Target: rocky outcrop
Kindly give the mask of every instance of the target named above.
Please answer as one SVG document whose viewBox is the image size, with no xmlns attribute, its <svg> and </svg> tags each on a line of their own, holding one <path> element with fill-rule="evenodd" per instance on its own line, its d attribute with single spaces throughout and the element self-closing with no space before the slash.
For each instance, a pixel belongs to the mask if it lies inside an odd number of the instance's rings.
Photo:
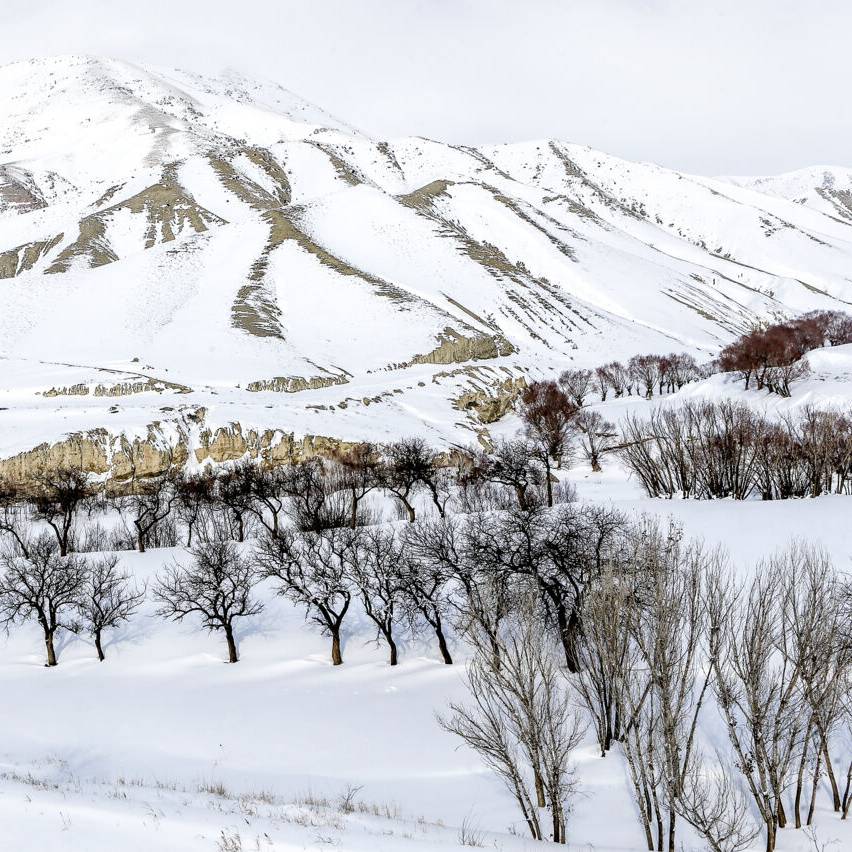
<svg viewBox="0 0 852 852">
<path fill-rule="evenodd" d="M 0 170 L 0 211 L 11 209 L 19 213 L 27 213 L 45 207 L 46 203 L 36 187 L 31 174 L 19 168 L 10 166 L 2 166 Z"/>
<path fill-rule="evenodd" d="M 299 438 L 280 430 L 245 430 L 238 424 L 197 431 L 193 429 L 193 417 L 203 420 L 204 412 L 188 412 L 174 435 L 174 429 L 164 430 L 160 424 L 151 424 L 145 437 L 116 435 L 102 429 L 71 435 L 53 444 L 45 443 L 0 462 L 0 478 L 26 486 L 32 483 L 39 472 L 60 467 L 80 468 L 100 478 L 112 487 L 119 487 L 132 479 L 150 478 L 173 468 L 182 468 L 190 462 L 201 464 L 209 461 L 217 464 L 248 458 L 270 465 L 288 464 L 314 456 L 330 457 L 337 451 L 352 445 L 348 442 L 325 436 L 304 436 Z"/>
<path fill-rule="evenodd" d="M 62 241 L 64 235 L 60 234 L 50 239 L 28 243 L 0 253 L 0 279 L 6 279 L 15 277 L 33 268 L 41 258 L 46 255 Z"/>
<path fill-rule="evenodd" d="M 526 380 L 522 377 L 509 377 L 503 380 L 495 382 L 483 387 L 475 387 L 457 397 L 453 400 L 453 406 L 459 410 L 471 413 L 481 424 L 489 424 L 497 421 L 513 409 L 516 401 L 527 385 Z"/>
<path fill-rule="evenodd" d="M 274 377 L 270 379 L 252 381 L 246 385 L 246 390 L 253 392 L 263 392 L 267 391 L 289 393 L 296 393 L 307 390 L 319 389 L 336 385 L 348 384 L 349 379 L 345 374 L 334 375 L 305 377 L 300 376 Z"/>
<path fill-rule="evenodd" d="M 136 381 L 124 381 L 111 384 L 103 384 L 99 383 L 92 388 L 88 383 L 78 383 L 71 386 L 53 387 L 43 392 L 43 396 L 50 398 L 64 396 L 86 396 L 91 393 L 94 397 L 119 397 L 148 392 L 156 392 L 161 393 L 167 390 L 183 394 L 191 393 L 192 389 L 187 386 L 181 384 L 153 378 L 146 378 Z"/>
<path fill-rule="evenodd" d="M 475 334 L 467 336 L 448 326 L 438 338 L 439 342 L 437 347 L 426 354 L 418 355 L 405 364 L 396 366 L 406 367 L 418 364 L 433 364 L 444 365 L 467 362 L 473 360 L 487 360 L 511 354 L 516 350 L 511 343 L 500 334 Z"/>
<path fill-rule="evenodd" d="M 144 216 L 147 223 L 143 248 L 148 249 L 159 243 L 173 241 L 188 228 L 197 233 L 202 233 L 212 226 L 225 224 L 225 220 L 198 204 L 179 184 L 173 167 L 168 167 L 164 170 L 161 182 L 150 186 L 133 196 L 80 220 L 78 237 L 61 252 L 46 271 L 47 275 L 69 271 L 79 257 L 91 268 L 116 262 L 119 258 L 109 242 L 107 231 L 111 217 L 119 211 L 126 210 L 136 216 Z"/>
</svg>

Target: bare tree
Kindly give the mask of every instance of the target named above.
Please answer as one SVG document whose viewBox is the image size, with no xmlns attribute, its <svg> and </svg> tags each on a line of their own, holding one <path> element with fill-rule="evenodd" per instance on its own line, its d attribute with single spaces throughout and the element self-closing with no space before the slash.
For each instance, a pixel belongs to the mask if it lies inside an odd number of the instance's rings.
<svg viewBox="0 0 852 852">
<path fill-rule="evenodd" d="M 286 511 L 297 530 L 305 532 L 320 532 L 326 529 L 345 526 L 349 518 L 345 494 L 337 490 L 334 483 L 329 476 L 327 468 L 321 459 L 315 457 L 292 463 L 281 469 L 281 489 L 288 499 Z"/>
<path fill-rule="evenodd" d="M 601 471 L 600 458 L 602 454 L 613 447 L 617 435 L 614 425 L 606 420 L 597 412 L 587 409 L 580 411 L 575 419 L 575 424 L 579 433 L 581 446 L 584 456 L 591 466 L 592 470 L 596 472 Z"/>
<path fill-rule="evenodd" d="M 264 576 L 272 578 L 278 582 L 278 594 L 306 608 L 306 617 L 316 623 L 332 640 L 331 657 L 333 665 L 342 665 L 342 625 L 350 606 L 353 591 L 348 572 L 355 558 L 354 552 L 360 529 L 333 528 L 315 533 L 296 534 L 289 530 L 282 531 L 276 536 L 268 534 L 261 537 L 256 548 L 256 558 Z"/>
<path fill-rule="evenodd" d="M 556 661 L 555 648 L 535 619 L 535 601 L 527 601 L 503 627 L 500 638 L 500 655 L 496 658 L 491 649 L 491 638 L 480 633 L 471 633 L 475 653 L 466 675 L 471 699 L 470 705 L 450 704 L 450 716 L 438 719 L 444 729 L 460 738 L 483 758 L 504 782 L 516 801 L 533 839 L 541 840 L 548 836 L 556 843 L 566 843 L 568 803 L 576 788 L 570 760 L 572 752 L 582 739 L 583 726 L 575 712 L 567 685 Z M 549 832 L 541 823 L 540 808 L 548 808 L 550 819 Z"/>
<path fill-rule="evenodd" d="M 750 816 L 748 802 L 735 781 L 736 767 L 728 765 L 720 754 L 715 754 L 715 768 L 707 770 L 708 762 L 701 753 L 695 752 L 687 765 L 680 794 L 674 801 L 674 806 L 679 816 L 692 826 L 706 842 L 710 852 L 742 852 L 750 847 L 759 831 Z"/>
<path fill-rule="evenodd" d="M 631 633 L 637 649 L 645 700 L 638 712 L 648 718 L 649 754 L 660 780 L 660 792 L 668 808 L 668 852 L 676 852 L 675 831 L 677 803 L 683 796 L 685 780 L 693 760 L 698 722 L 711 681 L 711 666 L 701 666 L 699 657 L 707 626 L 706 595 L 707 578 L 719 575 L 725 569 L 719 551 L 706 552 L 699 543 L 683 543 L 681 530 L 672 525 L 665 529 L 650 521 L 638 527 L 639 544 L 632 558 L 642 578 L 639 605 L 631 617 Z"/>
<path fill-rule="evenodd" d="M 175 478 L 176 497 L 176 513 L 187 529 L 187 539 L 186 546 L 191 547 L 193 543 L 193 534 L 203 515 L 204 511 L 213 503 L 215 490 L 216 480 L 209 472 L 205 471 L 197 474 L 181 474 Z"/>
<path fill-rule="evenodd" d="M 395 629 L 399 619 L 400 611 L 404 607 L 402 573 L 404 563 L 402 549 L 393 530 L 374 527 L 365 529 L 357 539 L 349 570 L 350 579 L 358 591 L 367 616 L 375 624 L 378 634 L 385 640 L 389 650 L 389 662 L 392 667 L 398 664 L 398 651 Z"/>
<path fill-rule="evenodd" d="M 600 397 L 601 402 L 605 402 L 607 398 L 608 392 L 612 384 L 611 378 L 606 367 L 602 365 L 595 368 L 593 375 L 593 385 Z"/>
<path fill-rule="evenodd" d="M 794 757 L 800 750 L 806 719 L 800 690 L 801 670 L 799 664 L 791 664 L 783 649 L 787 639 L 784 628 L 783 595 L 784 584 L 769 566 L 762 564 L 748 587 L 740 593 L 722 573 L 714 578 L 707 594 L 710 623 L 710 654 L 715 674 L 714 687 L 738 766 L 766 829 L 766 851 L 773 852 L 778 829 L 785 827 L 787 821 L 782 794 L 790 783 Z"/>
<path fill-rule="evenodd" d="M 624 699 L 627 679 L 638 664 L 638 656 L 631 638 L 630 624 L 637 606 L 637 593 L 633 579 L 618 563 L 608 562 L 584 599 L 580 640 L 577 644 L 577 671 L 573 684 L 592 720 L 602 757 L 608 753 L 614 741 L 621 740 L 623 727 L 626 726 Z"/>
<path fill-rule="evenodd" d="M 476 463 L 478 474 L 483 478 L 492 482 L 512 489 L 516 495 L 519 507 L 524 510 L 531 508 L 536 502 L 535 489 L 546 483 L 548 489 L 549 501 L 552 501 L 552 485 L 543 465 L 540 454 L 529 441 L 500 439 L 495 445 L 491 455 L 479 454 Z"/>
<path fill-rule="evenodd" d="M 42 470 L 36 476 L 36 487 L 34 495 L 34 504 L 37 518 L 44 520 L 55 534 L 61 556 L 66 556 L 73 547 L 74 525 L 78 513 L 92 497 L 93 491 L 89 483 L 89 475 L 80 469 L 68 467 L 59 467 L 54 469 Z"/>
<path fill-rule="evenodd" d="M 132 492 L 124 501 L 131 514 L 131 519 L 136 531 L 137 547 L 140 553 L 146 552 L 147 540 L 157 525 L 168 518 L 177 499 L 178 493 L 175 487 L 174 478 L 170 473 L 166 472 L 148 479 L 136 481 Z"/>
<path fill-rule="evenodd" d="M 10 536 L 17 546 L 25 553 L 28 540 L 27 532 L 32 510 L 31 504 L 27 500 L 28 495 L 19 484 L 8 479 L 0 477 L 0 532 Z"/>
<path fill-rule="evenodd" d="M 596 376 L 589 369 L 570 369 L 562 372 L 559 378 L 559 383 L 576 408 L 582 408 L 586 398 L 591 391 L 595 383 Z M 605 390 L 601 395 L 605 399 Z"/>
<path fill-rule="evenodd" d="M 165 567 L 157 579 L 153 595 L 158 604 L 157 615 L 178 622 L 189 616 L 198 616 L 208 631 L 223 630 L 226 639 L 230 664 L 239 660 L 233 625 L 237 619 L 257 615 L 263 610 L 263 603 L 252 598 L 252 590 L 260 578 L 254 567 L 242 557 L 233 543 L 225 542 L 199 544 L 190 551 L 192 563 L 186 567 L 177 563 Z"/>
<path fill-rule="evenodd" d="M 131 575 L 119 569 L 119 558 L 115 555 L 107 555 L 89 562 L 85 582 L 80 594 L 79 603 L 79 611 L 86 628 L 93 638 L 99 660 L 104 662 L 105 656 L 102 641 L 104 631 L 114 628 L 127 621 L 132 617 L 144 601 L 146 593 L 146 586 L 139 587 L 132 581 Z"/>
<path fill-rule="evenodd" d="M 283 468 L 274 468 L 264 469 L 257 465 L 250 464 L 244 474 L 246 481 L 248 496 L 246 508 L 256 519 L 258 523 L 273 535 L 278 535 L 280 526 L 280 517 L 285 505 L 288 482 L 287 471 Z"/>
<path fill-rule="evenodd" d="M 418 488 L 425 487 L 431 495 L 440 515 L 444 515 L 444 505 L 439 498 L 435 478 L 436 471 L 435 458 L 423 439 L 414 437 L 400 440 L 384 446 L 384 463 L 382 473 L 382 485 L 395 496 L 404 508 L 410 522 L 415 521 L 415 510 L 412 499 Z"/>
<path fill-rule="evenodd" d="M 646 398 L 652 398 L 655 388 L 660 380 L 661 372 L 661 357 L 656 355 L 636 355 L 630 358 L 628 367 L 632 380 L 636 387 L 638 392 L 640 388 L 644 390 Z"/>
<path fill-rule="evenodd" d="M 548 506 L 553 506 L 553 496 L 551 478 L 551 460 L 556 463 L 557 469 L 561 467 L 570 447 L 571 439 L 574 433 L 574 419 L 580 406 L 574 404 L 555 382 L 536 382 L 524 389 L 520 401 L 519 413 L 524 425 L 524 434 L 536 449 L 538 458 L 544 467 L 544 475 L 547 491 Z"/>
<path fill-rule="evenodd" d="M 450 599 L 452 575 L 445 564 L 438 561 L 422 560 L 414 556 L 422 539 L 419 531 L 433 522 L 422 520 L 419 524 L 409 527 L 403 535 L 403 548 L 407 556 L 401 576 L 401 589 L 414 617 L 412 621 L 420 617 L 435 633 L 443 662 L 450 665 L 453 661 L 449 649 L 446 636 L 446 624 L 452 611 Z M 430 533 L 426 532 L 427 539 L 434 536 Z"/>
<path fill-rule="evenodd" d="M 382 465 L 380 452 L 376 445 L 368 442 L 362 442 L 340 450 L 334 456 L 340 467 L 340 485 L 349 492 L 350 506 L 350 527 L 355 528 L 358 524 L 358 514 L 361 501 L 372 491 L 381 486 Z"/>
<path fill-rule="evenodd" d="M 37 620 L 43 631 L 48 667 L 58 665 L 54 639 L 60 627 L 69 627 L 61 621 L 64 615 L 76 611 L 81 600 L 87 573 L 84 561 L 76 556 L 61 556 L 54 535 L 45 532 L 33 538 L 26 538 L 24 548 L 16 543 L 4 549 L 0 555 L 0 563 L 3 567 L 3 575 L 0 581 L 0 622 L 8 629 L 11 624 L 29 620 Z"/>
</svg>

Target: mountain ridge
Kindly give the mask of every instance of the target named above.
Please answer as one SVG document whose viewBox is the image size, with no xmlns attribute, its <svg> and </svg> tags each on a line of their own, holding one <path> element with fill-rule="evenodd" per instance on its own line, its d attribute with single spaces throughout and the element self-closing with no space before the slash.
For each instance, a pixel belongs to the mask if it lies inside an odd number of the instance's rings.
<svg viewBox="0 0 852 852">
<path fill-rule="evenodd" d="M 474 147 L 416 138 L 376 141 L 279 86 L 234 75 L 216 78 L 87 57 L 64 57 L 0 67 L 0 112 L 8 117 L 0 131 L 0 352 L 6 366 L 0 386 L 0 457 L 95 428 L 136 437 L 178 416 L 178 408 L 201 410 L 211 430 L 230 426 L 350 439 L 418 432 L 438 442 L 471 440 L 489 428 L 479 412 L 459 402 L 472 394 L 500 395 L 507 381 L 550 376 L 569 366 L 588 366 L 641 352 L 683 349 L 707 358 L 753 322 L 852 304 L 852 221 L 843 215 L 848 170 L 817 167 L 777 178 L 706 178 L 620 158 L 557 140 Z M 94 395 L 111 370 L 124 377 L 116 385 L 140 387 L 131 395 Z M 60 390 L 80 386 L 91 392 L 65 395 Z"/>
</svg>

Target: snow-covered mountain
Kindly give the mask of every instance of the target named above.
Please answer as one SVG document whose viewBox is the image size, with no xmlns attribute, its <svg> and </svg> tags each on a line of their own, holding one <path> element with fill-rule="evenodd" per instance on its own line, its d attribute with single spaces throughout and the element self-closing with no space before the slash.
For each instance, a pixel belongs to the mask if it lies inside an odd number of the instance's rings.
<svg viewBox="0 0 852 852">
<path fill-rule="evenodd" d="M 628 161 L 556 140 L 473 148 L 414 138 L 378 142 L 278 86 L 229 75 L 215 79 L 94 58 L 67 57 L 8 65 L 0 70 L 0 456 L 8 456 L 70 433 L 143 434 L 155 422 L 189 432 L 197 424 L 360 439 L 420 431 L 438 441 L 469 441 L 519 379 L 648 351 L 683 349 L 709 354 L 756 319 L 852 304 L 852 170 L 819 168 L 770 179 L 710 179 Z"/>
</svg>

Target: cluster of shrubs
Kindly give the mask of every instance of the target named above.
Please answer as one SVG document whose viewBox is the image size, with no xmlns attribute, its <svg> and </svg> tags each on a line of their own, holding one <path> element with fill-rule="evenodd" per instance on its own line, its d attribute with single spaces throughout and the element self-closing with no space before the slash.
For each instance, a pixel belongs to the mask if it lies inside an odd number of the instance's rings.
<svg viewBox="0 0 852 852">
<path fill-rule="evenodd" d="M 814 349 L 852 343 L 852 316 L 838 311 L 813 311 L 794 319 L 751 330 L 724 348 L 718 359 L 718 368 L 723 372 L 737 374 L 748 390 L 753 382 L 756 389 L 768 391 L 786 397 L 790 396 L 792 382 L 809 375 L 810 369 L 805 356 Z"/>
<path fill-rule="evenodd" d="M 644 419 L 634 415 L 625 418 L 617 453 L 639 480 L 648 495 L 654 497 L 730 498 L 743 500 L 757 494 L 764 500 L 819 496 L 825 493 L 852 493 L 852 416 L 834 411 L 824 411 L 809 407 L 771 421 L 742 403 L 726 402 L 689 402 L 680 406 L 654 409 Z"/>
</svg>

